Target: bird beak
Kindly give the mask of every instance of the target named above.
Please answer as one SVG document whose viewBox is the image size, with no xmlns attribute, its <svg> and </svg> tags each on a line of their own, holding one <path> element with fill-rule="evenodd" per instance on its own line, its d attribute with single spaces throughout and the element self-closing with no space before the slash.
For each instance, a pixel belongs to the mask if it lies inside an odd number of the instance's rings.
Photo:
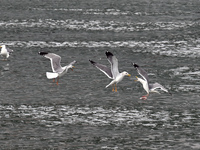
<svg viewBox="0 0 200 150">
<path fill-rule="evenodd" d="M 0 48 L 2 47 L 1 45 Z"/>
<path fill-rule="evenodd" d="M 130 74 L 126 75 L 130 77 L 131 75 Z"/>
<path fill-rule="evenodd" d="M 136 82 L 138 81 L 138 77 L 136 76 L 137 79 L 133 81 L 137 81 Z"/>
<path fill-rule="evenodd" d="M 73 72 L 73 68 L 75 68 L 73 65 L 71 69 Z"/>
</svg>

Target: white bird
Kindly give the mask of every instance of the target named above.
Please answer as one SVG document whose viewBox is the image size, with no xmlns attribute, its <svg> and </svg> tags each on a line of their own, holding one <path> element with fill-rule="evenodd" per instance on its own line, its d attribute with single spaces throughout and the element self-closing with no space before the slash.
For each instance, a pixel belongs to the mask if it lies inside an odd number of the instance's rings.
<svg viewBox="0 0 200 150">
<path fill-rule="evenodd" d="M 124 77 L 125 76 L 131 76 L 130 74 L 125 71 L 121 73 L 119 73 L 118 66 L 118 61 L 116 57 L 110 52 L 106 51 L 106 53 L 105 53 L 107 57 L 107 58 L 111 65 L 111 68 L 109 68 L 106 66 L 95 62 L 91 60 L 89 60 L 93 65 L 105 74 L 108 78 L 112 79 L 112 80 L 106 87 L 106 88 L 110 86 L 111 84 L 112 86 L 112 91 L 118 92 L 117 91 L 117 83 L 119 83 Z"/>
<path fill-rule="evenodd" d="M 0 55 L 4 57 L 4 60 L 7 60 L 9 56 L 10 55 L 8 54 L 13 52 L 13 50 L 6 47 L 6 45 L 2 45 L 1 47 L 0 45 L 1 50 Z"/>
<path fill-rule="evenodd" d="M 57 77 L 57 81 L 56 83 L 58 86 L 59 77 L 63 76 L 66 72 L 67 74 L 68 69 L 71 69 L 73 71 L 74 66 L 72 65 L 76 63 L 76 61 L 75 60 L 66 66 L 62 67 L 60 64 L 61 60 L 61 57 L 58 55 L 53 53 L 43 52 L 39 52 L 40 55 L 42 55 L 47 58 L 50 59 L 51 63 L 52 71 L 54 72 L 46 72 L 46 75 L 48 79 L 54 79 L 54 82 Z"/>
<path fill-rule="evenodd" d="M 141 97 L 140 99 L 146 100 L 149 95 L 150 91 L 151 92 L 159 93 L 160 95 L 159 91 L 156 90 L 158 89 L 162 90 L 170 94 L 169 91 L 160 84 L 156 82 L 157 83 L 151 84 L 150 85 L 149 80 L 147 72 L 139 66 L 137 64 L 133 63 L 133 65 L 137 70 L 137 71 L 142 77 L 143 78 L 138 78 L 136 75 L 137 80 L 134 81 L 138 81 L 142 83 L 143 87 L 147 93 L 147 95 Z"/>
</svg>

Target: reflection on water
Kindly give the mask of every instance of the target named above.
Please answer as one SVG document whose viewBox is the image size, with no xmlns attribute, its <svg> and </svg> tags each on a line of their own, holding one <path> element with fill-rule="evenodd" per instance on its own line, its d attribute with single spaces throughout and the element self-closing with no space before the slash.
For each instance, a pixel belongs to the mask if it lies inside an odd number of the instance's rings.
<svg viewBox="0 0 200 150">
<path fill-rule="evenodd" d="M 5 72 L 6 74 L 8 70 L 9 72 L 10 68 L 9 63 L 5 62 L 6 63 L 2 64 L 1 68 L 0 72 L 1 70 L 1 76 L 4 76 Z M 0 61 L 4 61 L 6 60 L 2 60 Z"/>
<path fill-rule="evenodd" d="M 9 64 L 8 63 L 5 65 L 1 67 L 3 67 L 3 71 L 9 71 Z"/>
</svg>

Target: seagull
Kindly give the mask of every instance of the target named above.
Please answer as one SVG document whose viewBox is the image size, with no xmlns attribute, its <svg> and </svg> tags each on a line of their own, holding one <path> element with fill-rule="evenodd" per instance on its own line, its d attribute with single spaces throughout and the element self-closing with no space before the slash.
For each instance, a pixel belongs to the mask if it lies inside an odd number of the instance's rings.
<svg viewBox="0 0 200 150">
<path fill-rule="evenodd" d="M 112 80 L 106 87 L 106 88 L 112 85 L 112 91 L 118 92 L 117 91 L 117 83 L 118 83 L 125 77 L 123 76 L 128 76 L 130 77 L 131 75 L 125 71 L 120 73 L 119 74 L 118 65 L 118 61 L 116 57 L 117 56 L 114 56 L 111 52 L 107 51 L 105 52 L 107 53 L 105 53 L 110 64 L 111 64 L 111 68 L 109 68 L 106 66 L 98 63 L 91 60 L 89 60 L 94 66 L 105 74 L 108 78 L 112 79 Z"/>
<path fill-rule="evenodd" d="M 137 69 L 137 71 L 142 77 L 143 78 L 138 78 L 136 75 L 137 80 L 134 81 L 138 81 L 142 83 L 143 87 L 147 93 L 147 95 L 142 96 L 140 99 L 146 100 L 149 95 L 150 91 L 151 92 L 159 93 L 160 95 L 159 91 L 156 90 L 158 89 L 162 90 L 170 94 L 169 91 L 160 84 L 156 82 L 157 83 L 151 84 L 150 85 L 149 80 L 147 72 L 138 65 L 134 63 L 133 62 L 133 66 Z"/>
<path fill-rule="evenodd" d="M 2 45 L 0 46 L 1 50 L 0 55 L 4 57 L 3 61 L 4 60 L 7 60 L 9 56 L 10 55 L 8 54 L 13 52 L 13 50 L 6 47 L 6 45 Z"/>
<path fill-rule="evenodd" d="M 54 72 L 46 72 L 46 75 L 48 79 L 53 79 L 54 82 L 57 77 L 57 81 L 56 83 L 58 86 L 59 77 L 63 76 L 66 72 L 67 74 L 68 69 L 71 69 L 73 71 L 74 66 L 72 65 L 76 63 L 76 61 L 75 60 L 66 66 L 62 67 L 60 64 L 61 60 L 61 57 L 58 55 L 53 53 L 43 52 L 39 52 L 39 55 L 41 55 L 49 59 L 50 59 L 51 63 L 52 71 Z"/>
</svg>

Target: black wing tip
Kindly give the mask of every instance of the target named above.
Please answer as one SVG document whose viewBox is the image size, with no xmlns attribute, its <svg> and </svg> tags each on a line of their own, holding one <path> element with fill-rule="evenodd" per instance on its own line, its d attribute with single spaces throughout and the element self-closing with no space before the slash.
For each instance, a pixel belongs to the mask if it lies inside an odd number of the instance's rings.
<svg viewBox="0 0 200 150">
<path fill-rule="evenodd" d="M 95 63 L 97 63 L 91 60 L 88 60 L 94 65 Z"/>
<path fill-rule="evenodd" d="M 108 51 L 107 50 L 105 54 L 108 56 L 106 57 L 112 56 L 114 55 L 110 52 Z"/>
<path fill-rule="evenodd" d="M 172 97 L 172 93 L 168 91 L 168 92 Z"/>
<path fill-rule="evenodd" d="M 138 68 L 139 67 L 136 63 L 132 63 L 135 68 Z"/>
<path fill-rule="evenodd" d="M 38 52 L 39 55 L 44 55 L 48 54 L 48 52 Z"/>
</svg>

